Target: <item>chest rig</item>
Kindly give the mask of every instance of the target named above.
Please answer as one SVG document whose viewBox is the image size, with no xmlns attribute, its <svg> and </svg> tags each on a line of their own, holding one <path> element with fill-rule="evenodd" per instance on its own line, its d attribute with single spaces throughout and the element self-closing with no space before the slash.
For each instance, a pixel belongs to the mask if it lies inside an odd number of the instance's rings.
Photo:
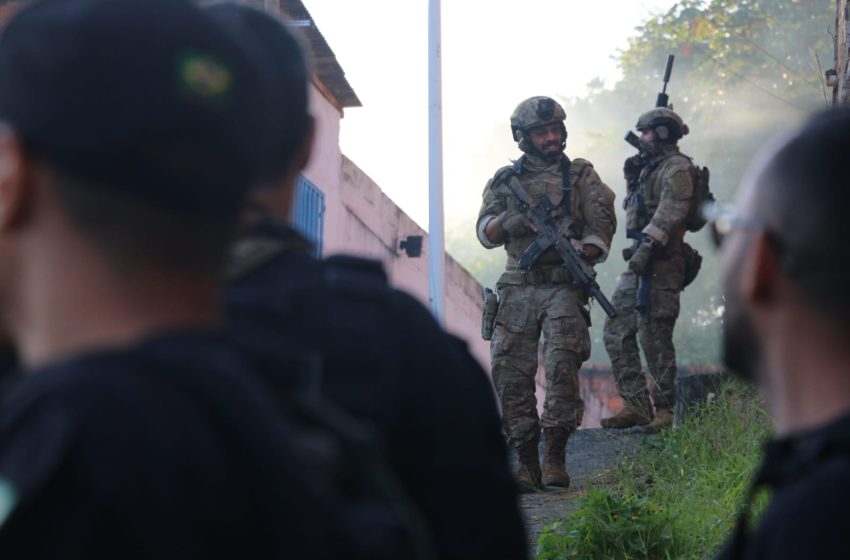
<svg viewBox="0 0 850 560">
<path fill-rule="evenodd" d="M 560 223 L 565 223 L 572 229 L 573 224 L 572 215 L 572 187 L 570 181 L 571 160 L 563 155 L 560 162 L 561 180 L 560 200 L 554 203 L 545 190 L 541 193 L 527 194 L 522 198 L 511 189 L 512 195 L 521 208 L 527 208 L 529 199 L 533 205 L 538 205 L 546 211 L 552 218 Z M 544 253 L 550 249 L 553 244 L 541 234 L 536 237 L 527 247 L 520 258 L 519 265 L 521 269 L 531 269 Z M 507 182 L 513 177 L 518 177 L 523 174 L 526 155 L 523 155 L 510 167 L 504 169 L 498 174 L 494 183 Z M 577 235 L 577 232 L 570 231 L 571 236 Z"/>
<path fill-rule="evenodd" d="M 629 186 L 628 193 L 623 202 L 623 207 L 627 214 L 626 235 L 628 239 L 639 240 L 643 230 L 649 222 L 658 204 L 658 197 L 653 193 L 648 193 L 648 178 L 657 171 L 666 160 L 677 154 L 671 153 L 659 156 L 649 161 L 641 171 L 638 180 Z"/>
</svg>

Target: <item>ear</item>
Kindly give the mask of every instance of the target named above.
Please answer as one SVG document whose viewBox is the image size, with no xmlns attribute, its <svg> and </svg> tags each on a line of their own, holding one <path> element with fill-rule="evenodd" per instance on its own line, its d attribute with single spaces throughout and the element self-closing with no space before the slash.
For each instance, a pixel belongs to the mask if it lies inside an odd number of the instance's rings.
<svg viewBox="0 0 850 560">
<path fill-rule="evenodd" d="M 21 222 L 25 215 L 32 195 L 31 185 L 32 171 L 31 161 L 27 156 L 19 137 L 12 129 L 4 125 L 0 125 L 0 232 L 8 231 Z"/>
<path fill-rule="evenodd" d="M 660 140 L 667 140 L 669 136 L 669 131 L 667 127 L 665 126 L 658 126 L 654 129 L 656 134 Z"/>
<path fill-rule="evenodd" d="M 754 305 L 764 305 L 772 303 L 776 298 L 781 275 L 781 270 L 777 256 L 765 232 L 759 232 L 754 235 L 748 256 L 742 261 L 743 269 L 740 277 L 742 295 Z"/>
</svg>

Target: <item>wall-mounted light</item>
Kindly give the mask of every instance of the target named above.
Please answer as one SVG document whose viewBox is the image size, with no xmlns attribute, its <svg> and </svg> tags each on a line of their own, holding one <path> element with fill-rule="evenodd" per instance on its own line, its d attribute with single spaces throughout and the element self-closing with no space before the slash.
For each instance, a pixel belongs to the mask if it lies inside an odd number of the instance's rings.
<svg viewBox="0 0 850 560">
<path fill-rule="evenodd" d="M 407 255 L 409 257 L 413 258 L 421 256 L 422 250 L 423 236 L 419 235 L 412 235 L 414 236 L 409 236 L 405 239 L 400 241 L 400 249 L 404 251 Z"/>
</svg>

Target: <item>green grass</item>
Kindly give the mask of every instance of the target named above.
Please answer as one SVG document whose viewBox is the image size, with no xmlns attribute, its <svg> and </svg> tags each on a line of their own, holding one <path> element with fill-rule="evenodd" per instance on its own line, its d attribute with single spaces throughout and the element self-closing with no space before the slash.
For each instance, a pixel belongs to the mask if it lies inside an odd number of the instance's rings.
<svg viewBox="0 0 850 560">
<path fill-rule="evenodd" d="M 586 497 L 577 511 L 545 529 L 538 541 L 537 560 L 573 559 L 701 559 L 710 557 L 728 536 L 749 486 L 753 471 L 758 465 L 762 444 L 769 434 L 769 420 L 760 399 L 748 388 L 730 383 L 706 409 L 693 415 L 680 426 L 664 433 L 656 440 L 647 439 L 633 458 L 627 458 Z M 756 510 L 766 501 L 762 495 Z"/>
</svg>

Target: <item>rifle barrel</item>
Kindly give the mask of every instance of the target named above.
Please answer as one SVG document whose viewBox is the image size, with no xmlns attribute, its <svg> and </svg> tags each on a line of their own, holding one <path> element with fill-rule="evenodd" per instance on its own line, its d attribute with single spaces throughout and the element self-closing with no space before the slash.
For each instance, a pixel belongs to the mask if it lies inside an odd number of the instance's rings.
<svg viewBox="0 0 850 560">
<path fill-rule="evenodd" d="M 672 69 L 675 58 L 673 54 L 669 54 L 667 59 L 663 83 L 664 81 L 663 92 L 666 93 L 666 88 L 671 76 Z"/>
</svg>

